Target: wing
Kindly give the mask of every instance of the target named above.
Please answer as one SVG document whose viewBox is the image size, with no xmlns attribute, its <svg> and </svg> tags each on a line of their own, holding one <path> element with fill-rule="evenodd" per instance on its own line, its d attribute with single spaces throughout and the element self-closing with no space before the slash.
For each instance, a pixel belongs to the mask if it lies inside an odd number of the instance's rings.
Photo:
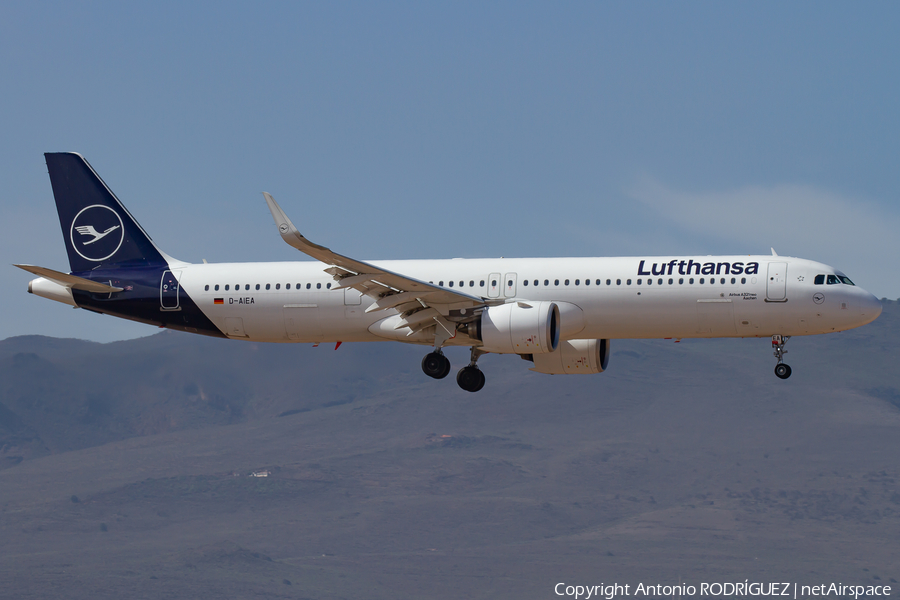
<svg viewBox="0 0 900 600">
<path fill-rule="evenodd" d="M 352 288 L 376 300 L 366 312 L 395 308 L 402 316 L 397 328 L 410 327 L 410 335 L 436 324 L 446 327 L 442 320 L 464 321 L 472 317 L 471 311 L 463 311 L 470 317 L 458 318 L 450 313 L 463 309 L 483 307 L 487 304 L 487 299 L 457 291 L 450 290 L 358 260 L 339 254 L 326 247 L 311 242 L 299 232 L 270 194 L 263 194 L 283 240 L 292 247 L 330 266 L 325 271 L 333 276 L 339 284 L 337 289 Z M 423 320 L 424 315 L 415 314 L 428 309 L 432 318 Z"/>
</svg>

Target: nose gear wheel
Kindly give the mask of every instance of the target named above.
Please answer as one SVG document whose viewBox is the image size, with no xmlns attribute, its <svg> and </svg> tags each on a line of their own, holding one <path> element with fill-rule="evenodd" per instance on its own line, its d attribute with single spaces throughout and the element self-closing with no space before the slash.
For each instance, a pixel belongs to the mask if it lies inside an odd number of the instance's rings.
<svg viewBox="0 0 900 600">
<path fill-rule="evenodd" d="M 791 367 L 783 362 L 783 355 L 788 352 L 784 349 L 785 345 L 791 336 L 773 335 L 772 338 L 773 353 L 777 360 L 776 366 L 774 370 L 777 377 L 781 379 L 786 379 L 790 377 L 792 372 Z"/>
</svg>

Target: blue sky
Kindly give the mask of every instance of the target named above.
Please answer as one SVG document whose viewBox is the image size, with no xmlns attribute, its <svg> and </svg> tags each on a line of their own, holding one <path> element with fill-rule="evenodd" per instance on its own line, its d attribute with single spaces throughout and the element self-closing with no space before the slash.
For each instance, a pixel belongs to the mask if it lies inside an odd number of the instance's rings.
<svg viewBox="0 0 900 600">
<path fill-rule="evenodd" d="M 269 190 L 308 237 L 357 258 L 404 258 L 762 253 L 802 256 L 834 265 L 880 297 L 900 297 L 896 263 L 900 250 L 900 116 L 900 36 L 895 35 L 900 8 L 896 3 L 490 3 L 76 3 L 10 2 L 0 5 L 0 217 L 4 226 L 0 244 L 5 280 L 0 338 L 32 333 L 106 341 L 154 333 L 152 328 L 79 311 L 25 293 L 29 275 L 9 265 L 22 262 L 69 270 L 42 152 L 70 150 L 82 153 L 166 252 L 187 261 L 294 260 L 299 256 L 279 239 L 260 192 Z"/>
</svg>

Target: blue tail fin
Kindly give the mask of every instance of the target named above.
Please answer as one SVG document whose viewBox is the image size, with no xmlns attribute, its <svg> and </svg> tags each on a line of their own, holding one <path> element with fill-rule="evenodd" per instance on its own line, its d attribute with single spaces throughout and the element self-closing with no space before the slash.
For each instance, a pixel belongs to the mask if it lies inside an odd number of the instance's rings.
<svg viewBox="0 0 900 600">
<path fill-rule="evenodd" d="M 75 153 L 44 153 L 72 272 L 81 272 L 93 270 L 99 267 L 127 267 L 167 266 L 167 260 L 146 233 L 82 156 Z"/>
</svg>

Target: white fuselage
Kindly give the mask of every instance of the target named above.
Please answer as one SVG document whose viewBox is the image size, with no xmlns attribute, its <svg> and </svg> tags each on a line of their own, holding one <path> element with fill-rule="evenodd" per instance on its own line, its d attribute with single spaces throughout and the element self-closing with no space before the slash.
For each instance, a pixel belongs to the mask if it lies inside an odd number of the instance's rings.
<svg viewBox="0 0 900 600">
<path fill-rule="evenodd" d="M 560 304 L 562 339 L 685 338 L 790 336 L 826 333 L 858 327 L 875 319 L 882 312 L 879 300 L 861 288 L 847 283 L 815 284 L 816 276 L 837 274 L 832 267 L 804 259 L 776 256 L 720 256 L 706 257 L 479 259 L 368 261 L 378 267 L 461 292 L 498 301 L 552 301 Z M 227 337 L 264 342 L 337 342 L 394 340 L 416 342 L 378 324 L 397 313 L 392 310 L 365 313 L 374 300 L 352 289 L 330 289 L 338 286 L 319 261 L 306 262 L 194 264 L 171 267 L 183 289 Z M 450 339 L 446 345 L 471 345 L 471 339 Z"/>
</svg>

